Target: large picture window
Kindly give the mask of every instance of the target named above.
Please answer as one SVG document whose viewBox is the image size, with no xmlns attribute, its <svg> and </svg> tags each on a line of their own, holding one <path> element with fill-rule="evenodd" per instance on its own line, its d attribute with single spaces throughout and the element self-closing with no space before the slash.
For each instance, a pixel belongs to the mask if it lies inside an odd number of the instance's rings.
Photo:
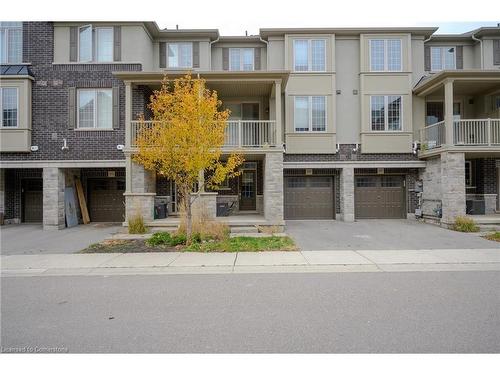
<svg viewBox="0 0 500 375">
<path fill-rule="evenodd" d="M 192 68 L 193 62 L 192 54 L 193 50 L 192 43 L 188 42 L 189 43 L 167 43 L 167 66 L 170 68 Z"/>
<path fill-rule="evenodd" d="M 371 96 L 370 100 L 371 110 L 371 131 L 398 131 L 402 130 L 402 96 Z"/>
<path fill-rule="evenodd" d="M 370 71 L 402 71 L 402 62 L 401 39 L 370 39 Z"/>
<path fill-rule="evenodd" d="M 22 22 L 0 22 L 0 63 L 5 64 L 17 64 L 22 62 Z"/>
<path fill-rule="evenodd" d="M 2 127 L 17 127 L 18 125 L 19 104 L 18 95 L 18 88 L 0 88 L 0 123 Z"/>
<path fill-rule="evenodd" d="M 326 41 L 323 39 L 296 39 L 293 44 L 294 66 L 294 71 L 306 71 L 321 72 L 326 70 Z"/>
<path fill-rule="evenodd" d="M 296 132 L 306 132 L 310 131 L 315 132 L 321 132 L 326 131 L 326 96 L 296 96 L 294 99 L 294 127 Z"/>
<path fill-rule="evenodd" d="M 78 123 L 77 127 L 81 129 L 89 129 L 93 128 L 100 129 L 112 129 L 112 89 L 78 89 Z"/>
</svg>

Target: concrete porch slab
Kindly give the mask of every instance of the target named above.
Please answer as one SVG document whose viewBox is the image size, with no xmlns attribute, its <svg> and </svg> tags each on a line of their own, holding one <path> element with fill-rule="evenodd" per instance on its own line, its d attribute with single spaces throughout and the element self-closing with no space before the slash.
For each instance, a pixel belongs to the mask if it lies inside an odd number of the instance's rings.
<svg viewBox="0 0 500 375">
<path fill-rule="evenodd" d="M 340 250 L 336 251 L 306 251 L 302 252 L 302 254 L 308 263 L 312 265 L 353 265 L 374 264 L 372 262 L 361 255 L 353 251 L 343 251 Z"/>
<path fill-rule="evenodd" d="M 272 251 L 268 252 L 239 252 L 236 261 L 235 266 L 269 266 L 292 265 L 304 265 L 308 264 L 301 252 L 293 251 L 288 252 L 286 251 Z"/>
<path fill-rule="evenodd" d="M 181 253 L 170 265 L 170 267 L 194 267 L 217 266 L 233 266 L 236 258 L 236 253 Z"/>
</svg>

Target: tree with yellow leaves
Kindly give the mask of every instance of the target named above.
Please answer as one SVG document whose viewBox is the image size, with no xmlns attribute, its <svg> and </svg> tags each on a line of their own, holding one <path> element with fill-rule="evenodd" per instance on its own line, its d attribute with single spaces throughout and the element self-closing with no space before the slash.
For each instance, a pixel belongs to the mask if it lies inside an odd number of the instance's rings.
<svg viewBox="0 0 500 375">
<path fill-rule="evenodd" d="M 156 172 L 175 182 L 186 219 L 186 231 L 187 243 L 190 243 L 192 232 L 192 204 L 204 188 L 217 189 L 226 178 L 232 178 L 239 175 L 238 167 L 244 160 L 240 153 L 232 153 L 222 162 L 222 149 L 229 111 L 221 109 L 222 104 L 215 91 L 208 90 L 204 79 L 194 79 L 189 74 L 172 82 L 165 77 L 160 90 L 154 91 L 149 106 L 152 112 L 153 122 L 151 126 L 141 126 L 136 139 L 137 152 L 133 157 L 134 161 L 143 165 L 145 169 Z M 199 182 L 199 176 L 202 171 L 208 173 L 195 193 L 192 188 Z"/>
</svg>

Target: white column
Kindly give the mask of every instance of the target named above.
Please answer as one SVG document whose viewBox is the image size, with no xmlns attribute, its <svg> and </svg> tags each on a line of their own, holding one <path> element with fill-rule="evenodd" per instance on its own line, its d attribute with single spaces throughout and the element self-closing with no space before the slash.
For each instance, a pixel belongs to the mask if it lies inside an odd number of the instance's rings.
<svg viewBox="0 0 500 375">
<path fill-rule="evenodd" d="M 343 168 L 340 175 L 340 189 L 341 209 L 343 217 L 343 221 L 348 222 L 353 222 L 355 219 L 355 213 L 354 190 L 354 168 Z"/>
<path fill-rule="evenodd" d="M 275 105 L 276 133 L 276 144 L 281 146 L 283 144 L 282 133 L 282 121 L 281 88 L 281 81 L 276 81 L 275 84 Z"/>
<path fill-rule="evenodd" d="M 444 112 L 445 112 L 444 116 L 446 137 L 446 145 L 453 145 L 453 80 L 447 79 L 444 85 Z"/>
<path fill-rule="evenodd" d="M 64 195 L 65 181 L 64 170 L 56 167 L 43 168 L 43 230 L 62 229 L 65 227 L 65 218 Z"/>
</svg>

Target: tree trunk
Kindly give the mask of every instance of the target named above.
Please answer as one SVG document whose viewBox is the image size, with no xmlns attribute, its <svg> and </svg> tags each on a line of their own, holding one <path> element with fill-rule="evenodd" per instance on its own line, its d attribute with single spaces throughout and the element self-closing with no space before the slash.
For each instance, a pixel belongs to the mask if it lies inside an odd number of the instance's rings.
<svg viewBox="0 0 500 375">
<path fill-rule="evenodd" d="M 187 189 L 185 191 L 185 200 L 186 222 L 186 243 L 188 246 L 191 242 L 192 230 L 192 205 L 190 191 L 191 190 Z"/>
</svg>

